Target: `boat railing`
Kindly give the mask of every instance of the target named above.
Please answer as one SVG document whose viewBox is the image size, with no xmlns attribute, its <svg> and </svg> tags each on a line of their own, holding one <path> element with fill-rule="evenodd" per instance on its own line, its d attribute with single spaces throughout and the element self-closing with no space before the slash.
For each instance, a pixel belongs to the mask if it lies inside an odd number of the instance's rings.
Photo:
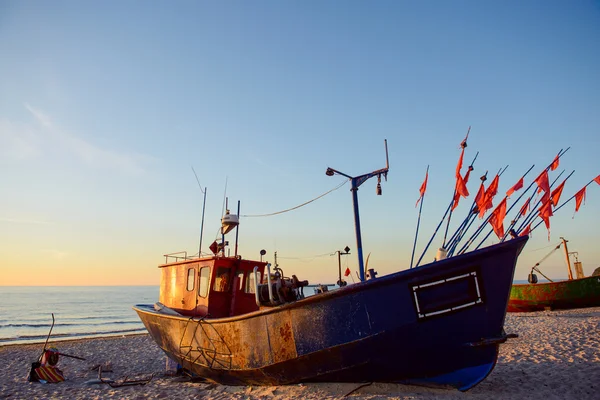
<svg viewBox="0 0 600 400">
<path fill-rule="evenodd" d="M 170 262 L 177 262 L 181 260 L 187 260 L 193 258 L 191 257 L 188 258 L 187 251 L 181 251 L 177 252 L 171 253 L 164 255 L 165 259 L 165 264 L 169 263 Z"/>
</svg>

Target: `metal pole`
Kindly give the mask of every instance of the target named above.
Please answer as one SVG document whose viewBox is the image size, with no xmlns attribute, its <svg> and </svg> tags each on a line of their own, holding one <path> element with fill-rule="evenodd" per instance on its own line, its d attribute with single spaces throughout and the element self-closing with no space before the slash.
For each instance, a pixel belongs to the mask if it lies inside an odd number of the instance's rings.
<svg viewBox="0 0 600 400">
<path fill-rule="evenodd" d="M 341 257 L 339 249 L 337 252 L 338 254 L 338 261 L 339 275 L 338 284 L 341 288 L 341 280 L 342 282 L 341 273 Z"/>
<path fill-rule="evenodd" d="M 386 167 L 372 172 L 370 173 L 354 177 L 348 175 L 329 167 L 327 168 L 326 173 L 327 176 L 332 176 L 336 174 L 342 175 L 351 181 L 355 224 L 355 228 L 357 244 L 360 279 L 361 281 L 365 281 L 365 274 L 363 260 L 362 243 L 360 227 L 360 223 L 357 190 L 360 185 L 369 179 L 376 176 L 378 177 L 377 194 L 381 195 L 380 180 L 382 174 L 387 181 L 387 175 L 389 168 L 389 163 L 387 151 L 387 140 L 384 141 L 386 152 Z"/>
<path fill-rule="evenodd" d="M 410 268 L 412 269 L 413 265 L 414 257 L 416 246 L 419 230 L 421 215 L 424 199 L 424 192 L 420 199 L 421 203 L 419 208 L 418 219 L 416 229 L 415 237 L 413 245 L 413 249 L 412 251 Z M 428 174 L 429 164 L 426 172 L 426 176 L 428 176 Z"/>
<path fill-rule="evenodd" d="M 358 197 L 358 193 L 357 195 L 358 188 L 356 185 L 356 178 L 352 178 L 351 181 L 352 186 L 351 190 L 352 192 L 354 212 L 355 226 L 357 245 L 357 252 L 358 256 L 359 270 L 360 280 L 363 281 L 365 280 L 365 274 L 363 260 L 362 244 L 360 222 L 359 214 Z"/>
<path fill-rule="evenodd" d="M 238 253 L 238 245 L 239 227 L 239 222 L 238 225 L 236 227 L 235 248 L 235 256 L 237 259 Z M 238 199 L 238 206 L 237 213 L 239 219 L 240 211 L 240 202 Z"/>
<path fill-rule="evenodd" d="M 201 256 L 202 239 L 203 233 L 203 226 L 204 222 L 205 210 L 206 196 L 207 188 L 205 188 L 204 191 L 204 195 L 203 206 L 201 224 L 201 230 L 200 234 L 199 249 L 198 258 L 202 257 Z"/>
<path fill-rule="evenodd" d="M 562 237 L 561 238 L 563 245 L 564 243 L 565 253 L 567 264 L 568 270 L 569 280 L 573 280 L 573 276 L 572 274 L 571 267 L 568 250 L 567 243 L 567 242 L 569 242 Z"/>
</svg>

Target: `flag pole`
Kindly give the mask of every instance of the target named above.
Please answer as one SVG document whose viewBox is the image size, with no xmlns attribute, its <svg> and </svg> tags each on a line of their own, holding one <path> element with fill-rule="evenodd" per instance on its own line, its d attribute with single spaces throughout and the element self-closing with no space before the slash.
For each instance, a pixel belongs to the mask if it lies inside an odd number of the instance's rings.
<svg viewBox="0 0 600 400">
<path fill-rule="evenodd" d="M 518 220 L 520 216 L 520 212 L 511 222 L 511 223 L 505 233 L 501 241 L 504 241 L 508 235 L 510 231 L 514 226 Z M 531 187 L 533 183 L 529 185 L 527 189 L 522 192 L 517 199 L 509 208 L 507 212 L 507 215 L 512 209 L 520 200 Z M 533 168 L 534 168 L 535 164 L 534 164 L 525 172 L 519 180 L 519 181 L 524 179 Z"/>
<path fill-rule="evenodd" d="M 461 249 L 458 253 L 459 255 L 465 252 L 466 250 L 475 239 L 481 232 L 484 228 L 489 220 L 490 216 L 491 218 L 491 213 L 478 227 L 475 231 L 471 236 L 467 242 Z M 489 190 L 494 181 L 498 178 L 505 172 L 508 167 L 508 165 L 507 164 L 504 168 L 500 168 L 498 172 L 490 184 L 490 185 L 487 190 Z"/>
<path fill-rule="evenodd" d="M 438 231 L 442 224 L 454 201 L 454 195 L 444 215 L 440 221 L 436 229 L 433 234 L 422 253 L 419 259 L 416 264 L 416 267 L 418 267 L 421 261 L 428 249 L 433 240 L 437 234 Z"/>
<path fill-rule="evenodd" d="M 455 198 L 456 194 L 456 184 L 455 189 L 453 194 L 452 199 L 448 207 L 430 239 L 417 262 L 416 266 L 418 266 L 436 235 L 444 220 L 450 211 L 454 203 Z M 464 150 L 467 146 L 467 140 L 470 132 L 471 126 L 469 126 L 465 139 L 461 142 L 462 156 L 464 155 Z M 446 233 L 447 235 L 447 228 Z M 444 240 L 445 243 L 445 237 Z"/>
<path fill-rule="evenodd" d="M 535 217 L 537 215 L 533 212 L 539 206 L 542 201 L 540 198 L 534 206 L 530 207 L 530 211 L 528 215 L 526 216 L 524 221 L 520 224 L 518 229 L 515 230 L 515 232 L 519 232 L 525 227 L 530 224 Z M 554 180 L 550 186 L 551 188 L 555 184 L 565 171 L 563 170 Z M 530 203 L 531 205 L 531 201 L 535 195 L 535 191 L 530 198 Z M 566 179 L 567 179 L 576 171 L 572 171 L 568 176 Z"/>
<path fill-rule="evenodd" d="M 492 229 L 477 246 L 475 249 L 476 250 L 484 243 L 494 230 Z M 564 169 L 555 179 L 550 187 L 552 187 L 564 172 Z M 513 203 L 509 210 L 509 212 L 516 203 L 517 202 Z M 538 201 L 538 202 L 535 207 L 537 207 L 541 201 L 542 200 Z M 503 241 L 505 237 L 503 237 L 501 241 Z M 516 230 L 515 233 L 520 231 L 520 228 L 517 232 Z M 527 227 L 527 224 L 523 225 Z M 570 174 L 572 175 L 574 171 Z M 528 221 L 531 222 L 532 219 Z M 550 196 L 550 192 L 548 195 Z"/>
<path fill-rule="evenodd" d="M 561 160 L 559 159 L 571 148 L 569 147 L 563 151 L 563 149 L 560 150 L 557 156 L 557 159 Z M 527 226 L 529 224 L 522 223 L 519 227 L 515 232 L 519 232 L 523 229 L 522 228 Z M 545 168 L 546 169 L 542 171 L 542 173 L 550 168 L 554 162 L 553 160 L 553 163 L 552 163 Z M 533 199 L 535 195 L 535 191 L 534 194 L 531 195 L 529 199 L 530 203 Z M 516 220 L 515 223 L 520 219 L 521 215 L 520 214 L 516 216 Z M 528 215 L 525 219 L 526 222 L 531 222 L 531 218 L 530 220 Z M 564 173 L 564 169 L 555 180 L 553 183 Z M 536 182 L 534 180 L 527 189 L 527 192 L 531 186 Z M 529 207 L 532 210 L 540 203 L 538 202 L 534 208 Z M 503 240 L 503 242 L 506 238 L 506 234 Z M 521 197 L 520 196 L 517 200 L 518 203 L 518 201 Z"/>
<path fill-rule="evenodd" d="M 420 205 L 418 215 L 415 237 L 412 251 L 410 268 L 412 269 L 413 265 L 414 257 L 416 246 L 418 235 L 420 223 L 422 207 L 423 207 L 425 191 L 426 191 L 426 183 L 428 178 L 428 174 L 429 166 L 428 164 L 426 171 L 425 186 L 423 193 L 421 193 L 420 201 Z"/>
<path fill-rule="evenodd" d="M 559 211 L 562 207 L 568 203 L 573 199 L 577 196 L 576 195 L 579 191 L 574 195 L 570 197 L 570 198 L 565 201 L 552 212 L 556 212 Z M 532 231 L 538 227 L 543 221 L 544 220 L 540 221 L 530 230 Z M 586 188 L 592 183 L 596 180 L 594 179 L 593 179 L 585 185 L 585 186 L 581 189 Z M 538 215 L 537 213 L 536 216 Z"/>
<path fill-rule="evenodd" d="M 459 255 L 464 253 L 467 250 L 484 228 L 486 223 L 488 222 L 489 218 L 484 221 L 484 223 L 480 225 L 473 235 L 469 239 L 465 245 L 463 245 L 458 253 Z M 511 206 L 508 210 L 507 213 L 513 208 L 516 203 L 521 199 L 523 195 L 528 192 L 533 185 L 534 185 L 535 181 L 530 183 L 530 184 L 519 197 Z M 563 151 L 563 149 L 560 150 L 557 156 L 558 160 L 571 148 L 569 147 Z M 554 162 L 554 159 L 542 172 L 550 168 Z"/>
<path fill-rule="evenodd" d="M 472 214 L 475 204 L 474 200 L 467 215 L 453 234 L 450 239 L 447 243 L 447 247 L 446 244 L 442 246 L 448 250 L 452 247 L 452 243 L 457 238 L 459 234 L 464 228 L 468 222 Z M 475 157 L 469 166 L 469 170 L 472 171 L 474 170 L 473 165 L 478 156 L 479 152 L 477 152 Z M 483 180 L 487 179 L 487 170 L 486 174 L 479 179 L 485 178 Z M 446 233 L 447 235 L 448 228 L 450 221 L 450 216 L 449 218 Z M 448 254 L 450 254 L 449 250 Z M 445 237 L 444 240 L 445 243 Z"/>
</svg>

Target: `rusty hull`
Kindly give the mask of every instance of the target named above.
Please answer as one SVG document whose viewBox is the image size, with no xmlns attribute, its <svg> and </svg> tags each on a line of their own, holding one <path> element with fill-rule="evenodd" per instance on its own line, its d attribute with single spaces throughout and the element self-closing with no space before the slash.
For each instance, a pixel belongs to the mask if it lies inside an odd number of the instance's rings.
<svg viewBox="0 0 600 400">
<path fill-rule="evenodd" d="M 557 309 L 567 309 L 600 306 L 600 276 L 590 276 L 592 277 L 556 282 L 529 284 L 516 284 L 512 286 L 508 307 L 508 312 L 524 312 L 539 311 Z"/>
</svg>

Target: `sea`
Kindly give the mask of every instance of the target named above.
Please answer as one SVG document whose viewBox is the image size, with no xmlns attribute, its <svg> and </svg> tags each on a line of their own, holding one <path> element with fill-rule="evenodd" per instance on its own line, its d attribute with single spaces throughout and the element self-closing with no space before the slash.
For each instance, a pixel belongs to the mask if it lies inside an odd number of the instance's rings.
<svg viewBox="0 0 600 400">
<path fill-rule="evenodd" d="M 33 286 L 29 287 L 7 286 L 0 286 L 0 346 L 12 344 L 41 343 L 45 342 L 52 328 L 50 337 L 52 342 L 63 340 L 126 335 L 147 332 L 132 306 L 136 304 L 152 304 L 157 302 L 159 297 L 159 286 L 83 286 L 47 287 Z M 52 327 L 52 314 L 54 314 L 54 326 Z"/>
<path fill-rule="evenodd" d="M 33 287 L 0 286 L 0 347 L 13 344 L 44 343 L 49 335 L 52 342 L 63 340 L 117 336 L 145 333 L 146 329 L 131 306 L 138 304 L 155 304 L 159 297 L 159 286 L 95 286 Z M 310 285 L 305 290 L 305 296 L 316 294 L 316 285 Z M 337 285 L 327 284 L 328 290 L 335 290 Z M 515 280 L 514 283 L 527 283 L 527 281 Z M 54 326 L 52 326 L 52 315 L 54 315 Z"/>
</svg>

